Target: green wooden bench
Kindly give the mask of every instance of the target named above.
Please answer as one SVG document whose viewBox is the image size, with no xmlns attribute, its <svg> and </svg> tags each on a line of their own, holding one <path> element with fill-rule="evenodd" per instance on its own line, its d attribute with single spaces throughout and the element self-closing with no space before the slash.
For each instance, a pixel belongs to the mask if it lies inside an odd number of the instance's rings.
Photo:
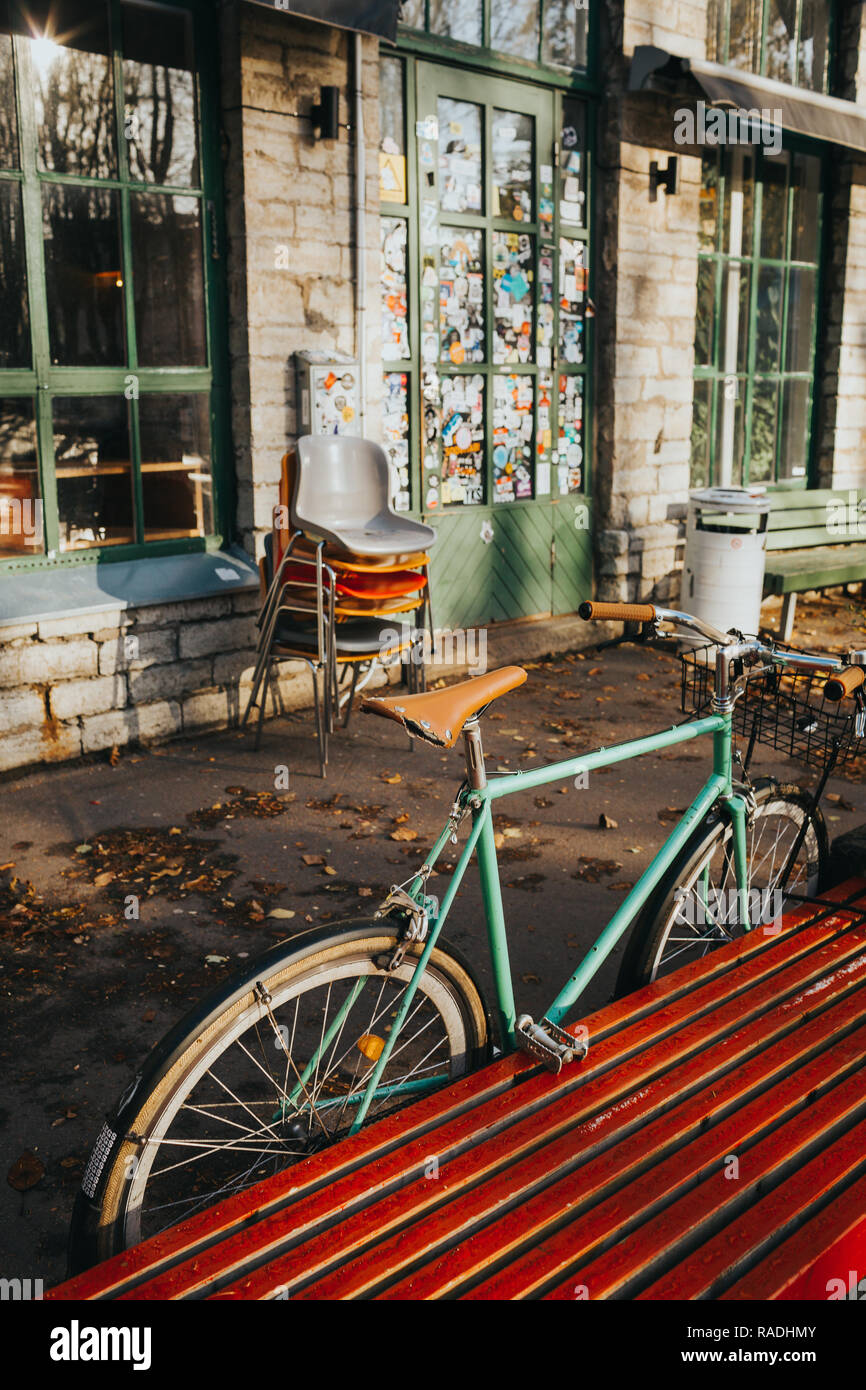
<svg viewBox="0 0 866 1390">
<path fill-rule="evenodd" d="M 783 641 L 789 641 L 793 628 L 797 595 L 804 592 L 866 581 L 866 489 L 782 489 L 772 492 L 768 531 L 764 594 L 783 596 L 779 635 Z"/>
</svg>

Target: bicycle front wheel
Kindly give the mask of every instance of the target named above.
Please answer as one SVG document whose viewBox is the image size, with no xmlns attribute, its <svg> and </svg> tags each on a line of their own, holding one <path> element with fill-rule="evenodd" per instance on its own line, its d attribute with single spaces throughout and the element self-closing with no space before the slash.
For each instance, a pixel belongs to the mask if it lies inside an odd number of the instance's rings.
<svg viewBox="0 0 866 1390">
<path fill-rule="evenodd" d="M 735 872 L 732 823 L 722 809 L 715 809 L 697 830 L 655 890 L 636 921 L 617 979 L 616 997 L 623 996 L 735 939 L 746 931 Z M 829 855 L 827 831 L 819 809 L 811 809 L 811 800 L 801 789 L 765 778 L 754 785 L 754 808 L 746 827 L 749 926 L 774 924 L 785 909 L 790 895 L 815 895 Z M 787 863 L 805 821 L 806 831 L 786 883 L 782 886 Z"/>
<path fill-rule="evenodd" d="M 153 1235 L 347 1135 L 422 949 L 411 945 L 397 970 L 387 969 L 400 939 L 398 929 L 384 920 L 341 923 L 313 930 L 275 948 L 230 979 L 159 1044 L 97 1140 L 77 1200 L 70 1243 L 70 1266 L 73 1273 Z M 364 1121 L 373 1122 L 481 1064 L 487 1057 L 489 1034 L 483 999 L 468 969 L 452 948 L 436 943 Z"/>
</svg>

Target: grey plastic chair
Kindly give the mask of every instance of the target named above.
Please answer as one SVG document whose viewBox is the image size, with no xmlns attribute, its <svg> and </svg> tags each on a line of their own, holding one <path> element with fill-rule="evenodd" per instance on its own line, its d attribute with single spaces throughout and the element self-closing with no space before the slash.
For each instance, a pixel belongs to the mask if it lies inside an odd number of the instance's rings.
<svg viewBox="0 0 866 1390">
<path fill-rule="evenodd" d="M 311 535 L 323 539 L 361 556 L 397 558 L 428 549 L 437 539 L 433 527 L 398 515 L 390 505 L 390 471 L 386 455 L 380 446 L 368 440 L 346 436 L 304 436 L 297 441 L 297 461 L 291 509 L 292 524 Z"/>
</svg>

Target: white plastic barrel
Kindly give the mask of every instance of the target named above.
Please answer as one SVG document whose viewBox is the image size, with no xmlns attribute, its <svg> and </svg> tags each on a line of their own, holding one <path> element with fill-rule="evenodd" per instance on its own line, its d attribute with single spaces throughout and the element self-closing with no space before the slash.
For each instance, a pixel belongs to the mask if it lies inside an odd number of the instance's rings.
<svg viewBox="0 0 866 1390">
<path fill-rule="evenodd" d="M 766 532 L 769 510 L 769 501 L 763 488 L 718 487 L 693 491 L 690 495 L 687 522 L 686 546 L 680 607 L 725 631 L 734 628 L 748 636 L 758 633 L 766 554 Z"/>
</svg>

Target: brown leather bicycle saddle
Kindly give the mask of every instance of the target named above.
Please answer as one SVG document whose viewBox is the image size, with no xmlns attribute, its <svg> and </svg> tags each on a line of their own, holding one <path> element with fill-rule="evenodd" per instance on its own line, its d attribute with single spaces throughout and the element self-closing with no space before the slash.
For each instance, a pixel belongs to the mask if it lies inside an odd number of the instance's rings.
<svg viewBox="0 0 866 1390">
<path fill-rule="evenodd" d="M 401 724 L 409 733 L 442 747 L 453 747 L 467 721 L 478 714 L 495 699 L 524 683 L 527 678 L 526 670 L 518 666 L 509 666 L 444 688 L 415 695 L 391 697 L 368 696 L 361 703 L 361 711 L 392 719 Z"/>
</svg>

